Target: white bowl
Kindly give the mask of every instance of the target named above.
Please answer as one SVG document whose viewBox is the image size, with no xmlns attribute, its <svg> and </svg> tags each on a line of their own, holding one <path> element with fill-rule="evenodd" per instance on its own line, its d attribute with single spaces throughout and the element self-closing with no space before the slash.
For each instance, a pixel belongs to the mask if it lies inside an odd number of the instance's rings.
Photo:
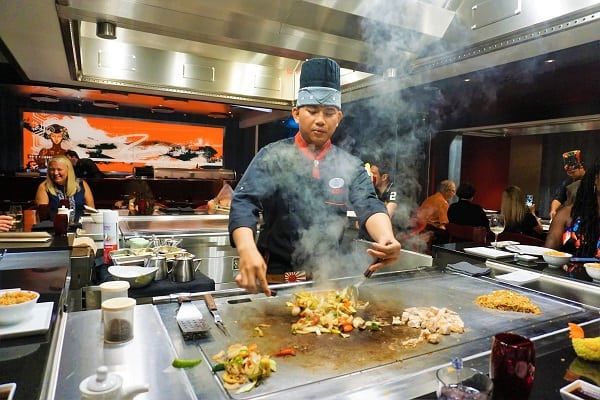
<svg viewBox="0 0 600 400">
<path fill-rule="evenodd" d="M 561 252 L 555 251 L 550 252 L 546 252 L 542 254 L 544 260 L 551 266 L 556 267 L 560 267 L 566 264 L 571 260 L 572 254 Z"/>
<path fill-rule="evenodd" d="M 590 396 L 594 395 L 600 397 L 600 387 L 597 386 L 582 380 L 576 380 L 571 383 L 567 385 L 560 389 L 560 395 L 563 400 L 583 400 L 583 398 L 573 393 L 578 389 L 582 389 L 586 392 L 590 394 Z"/>
<path fill-rule="evenodd" d="M 153 280 L 158 269 L 157 267 L 122 266 L 118 265 L 108 267 L 108 272 L 113 276 L 121 280 L 129 282 L 131 288 L 140 288 L 149 285 Z"/>
<path fill-rule="evenodd" d="M 129 239 L 127 242 L 129 246 L 132 249 L 136 249 L 145 248 L 149 245 L 150 241 L 146 239 L 141 237 L 136 237 Z"/>
<path fill-rule="evenodd" d="M 9 305 L 0 305 L 0 325 L 8 325 L 17 323 L 27 318 L 32 311 L 39 298 L 39 293 L 33 291 L 23 290 L 13 292 L 26 292 L 35 294 L 35 298 L 21 303 Z M 0 297 L 5 293 L 10 291 L 5 291 L 0 293 Z"/>
<path fill-rule="evenodd" d="M 588 275 L 596 282 L 600 282 L 600 263 L 585 263 L 584 266 Z"/>
</svg>

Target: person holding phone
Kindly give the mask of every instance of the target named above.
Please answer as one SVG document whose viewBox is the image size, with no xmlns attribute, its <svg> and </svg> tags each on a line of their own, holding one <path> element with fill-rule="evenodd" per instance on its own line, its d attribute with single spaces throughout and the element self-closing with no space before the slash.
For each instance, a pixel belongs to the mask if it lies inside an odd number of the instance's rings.
<svg viewBox="0 0 600 400">
<path fill-rule="evenodd" d="M 524 199 L 526 199 L 521 189 L 517 186 L 509 186 L 502 192 L 501 212 L 505 217 L 505 232 L 510 232 L 519 233 L 530 236 L 540 238 L 544 237 L 543 228 L 538 219 L 532 211 L 530 207 L 526 206 Z"/>
</svg>

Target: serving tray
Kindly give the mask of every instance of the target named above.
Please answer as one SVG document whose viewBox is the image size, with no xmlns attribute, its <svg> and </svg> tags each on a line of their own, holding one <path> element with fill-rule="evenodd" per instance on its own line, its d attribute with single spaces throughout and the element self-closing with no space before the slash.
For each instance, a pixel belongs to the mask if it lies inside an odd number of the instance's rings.
<svg viewBox="0 0 600 400">
<path fill-rule="evenodd" d="M 0 338 L 4 339 L 9 338 L 26 336 L 45 333 L 49 328 L 52 314 L 53 302 L 46 302 L 42 303 L 37 303 L 32 311 L 31 315 L 26 319 L 20 323 L 9 325 L 0 325 Z"/>
</svg>

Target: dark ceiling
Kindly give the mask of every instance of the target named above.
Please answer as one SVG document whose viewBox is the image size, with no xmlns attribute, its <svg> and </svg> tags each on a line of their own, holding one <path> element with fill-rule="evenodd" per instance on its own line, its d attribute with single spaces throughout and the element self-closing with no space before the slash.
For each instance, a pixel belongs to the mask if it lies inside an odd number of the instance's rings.
<svg viewBox="0 0 600 400">
<path fill-rule="evenodd" d="M 440 130 L 458 129 L 494 125 L 501 125 L 532 121 L 575 117 L 600 114 L 600 41 L 587 44 L 500 66 L 436 82 L 432 84 L 440 90 L 436 107 L 441 119 Z"/>
</svg>

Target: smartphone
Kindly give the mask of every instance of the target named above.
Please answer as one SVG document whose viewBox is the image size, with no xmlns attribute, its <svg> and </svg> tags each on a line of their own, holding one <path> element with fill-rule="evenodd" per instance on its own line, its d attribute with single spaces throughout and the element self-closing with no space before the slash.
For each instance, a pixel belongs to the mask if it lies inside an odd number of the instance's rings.
<svg viewBox="0 0 600 400">
<path fill-rule="evenodd" d="M 572 257 L 571 260 L 572 262 L 579 263 L 592 263 L 599 262 L 600 260 L 600 259 L 591 257 L 590 258 L 584 257 Z"/>
<path fill-rule="evenodd" d="M 534 196 L 531 194 L 527 194 L 526 197 L 525 203 L 527 207 L 529 207 L 533 206 L 534 202 Z"/>
</svg>

